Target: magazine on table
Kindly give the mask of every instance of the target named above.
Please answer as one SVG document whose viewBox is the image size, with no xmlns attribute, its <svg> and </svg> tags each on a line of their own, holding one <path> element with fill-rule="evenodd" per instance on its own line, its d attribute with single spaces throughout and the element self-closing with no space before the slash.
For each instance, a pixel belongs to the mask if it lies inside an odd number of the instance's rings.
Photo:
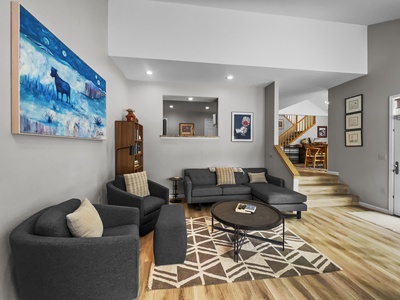
<svg viewBox="0 0 400 300">
<path fill-rule="evenodd" d="M 236 212 L 250 214 L 255 212 L 256 208 L 256 206 L 255 205 L 239 203 L 238 204 L 235 209 Z"/>
</svg>

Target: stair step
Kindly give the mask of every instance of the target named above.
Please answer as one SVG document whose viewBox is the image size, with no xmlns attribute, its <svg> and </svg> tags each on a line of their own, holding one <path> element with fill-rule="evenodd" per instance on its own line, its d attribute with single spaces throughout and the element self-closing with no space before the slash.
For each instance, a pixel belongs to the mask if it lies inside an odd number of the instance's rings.
<svg viewBox="0 0 400 300">
<path fill-rule="evenodd" d="M 319 185 L 305 184 L 300 184 L 299 187 L 299 192 L 305 194 L 305 195 L 316 194 L 346 194 L 350 191 L 348 185 L 337 183 L 326 183 L 324 184 Z"/>
<path fill-rule="evenodd" d="M 314 207 L 338 206 L 349 206 L 358 205 L 359 203 L 359 197 L 355 195 L 349 194 L 327 194 L 323 195 L 319 194 L 309 194 L 311 195 L 307 195 L 307 205 L 309 208 Z"/>
<path fill-rule="evenodd" d="M 299 180 L 299 184 L 301 185 L 316 184 L 316 185 L 321 184 L 321 185 L 329 183 L 339 183 L 339 177 L 335 175 L 327 175 L 319 176 L 315 175 L 317 176 L 301 176 Z"/>
</svg>

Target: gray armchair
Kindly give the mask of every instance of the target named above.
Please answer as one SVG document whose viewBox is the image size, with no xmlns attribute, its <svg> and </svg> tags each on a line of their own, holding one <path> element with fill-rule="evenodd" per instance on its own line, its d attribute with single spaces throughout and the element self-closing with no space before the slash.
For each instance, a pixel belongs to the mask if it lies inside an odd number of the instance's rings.
<svg viewBox="0 0 400 300">
<path fill-rule="evenodd" d="M 127 192 L 124 177 L 121 175 L 117 175 L 114 180 L 109 182 L 106 184 L 107 190 L 107 195 L 108 203 L 112 205 L 116 205 L 134 207 L 139 208 L 140 216 L 139 231 L 141 237 L 153 230 L 157 221 L 162 205 L 169 204 L 169 189 L 153 181 L 148 180 L 148 184 L 150 196 L 144 197 L 140 197 Z"/>
<path fill-rule="evenodd" d="M 102 220 L 104 227 L 103 236 L 98 238 L 78 238 L 72 237 L 66 224 L 66 214 L 74 211 L 80 204 L 80 199 L 71 199 L 57 205 L 44 209 L 33 215 L 16 227 L 10 235 L 10 241 L 15 282 L 19 299 L 40 300 L 51 300 L 102 299 L 107 300 L 111 299 L 130 300 L 137 297 L 139 280 L 139 235 L 138 231 L 139 215 L 137 209 L 117 207 L 108 205 L 94 205 Z M 48 228 L 42 224 L 50 224 Z"/>
</svg>

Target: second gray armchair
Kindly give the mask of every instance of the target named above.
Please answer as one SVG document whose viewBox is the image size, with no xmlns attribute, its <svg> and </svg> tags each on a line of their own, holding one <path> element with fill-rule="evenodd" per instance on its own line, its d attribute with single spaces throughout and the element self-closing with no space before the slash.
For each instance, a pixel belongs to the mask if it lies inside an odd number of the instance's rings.
<svg viewBox="0 0 400 300">
<path fill-rule="evenodd" d="M 150 195 L 145 197 L 140 197 L 127 192 L 126 189 L 124 177 L 121 175 L 117 175 L 114 180 L 107 183 L 107 194 L 108 204 L 114 205 L 134 207 L 138 208 L 140 212 L 140 218 L 139 233 L 141 237 L 153 230 L 157 221 L 160 211 L 162 205 L 169 204 L 169 189 L 153 181 L 148 180 L 148 184 Z"/>
</svg>

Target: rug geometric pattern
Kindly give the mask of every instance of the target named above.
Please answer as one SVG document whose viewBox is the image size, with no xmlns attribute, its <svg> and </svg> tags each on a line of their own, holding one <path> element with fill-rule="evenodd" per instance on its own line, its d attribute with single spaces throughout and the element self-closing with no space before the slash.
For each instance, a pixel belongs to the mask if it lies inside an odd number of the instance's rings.
<svg viewBox="0 0 400 300">
<path fill-rule="evenodd" d="M 233 259 L 232 234 L 217 230 L 211 233 L 211 217 L 186 218 L 188 243 L 186 259 L 183 264 L 160 266 L 155 266 L 153 261 L 150 273 L 148 285 L 148 289 L 163 289 L 187 287 L 197 285 L 206 285 L 244 281 L 314 274 L 337 271 L 342 270 L 339 266 L 288 229 L 285 229 L 285 250 L 282 252 L 282 246 L 254 239 L 246 239 L 241 249 L 237 264 Z M 282 225 L 271 230 L 247 232 L 251 234 L 282 241 Z M 227 227 L 215 220 L 215 224 L 222 227 Z"/>
</svg>

